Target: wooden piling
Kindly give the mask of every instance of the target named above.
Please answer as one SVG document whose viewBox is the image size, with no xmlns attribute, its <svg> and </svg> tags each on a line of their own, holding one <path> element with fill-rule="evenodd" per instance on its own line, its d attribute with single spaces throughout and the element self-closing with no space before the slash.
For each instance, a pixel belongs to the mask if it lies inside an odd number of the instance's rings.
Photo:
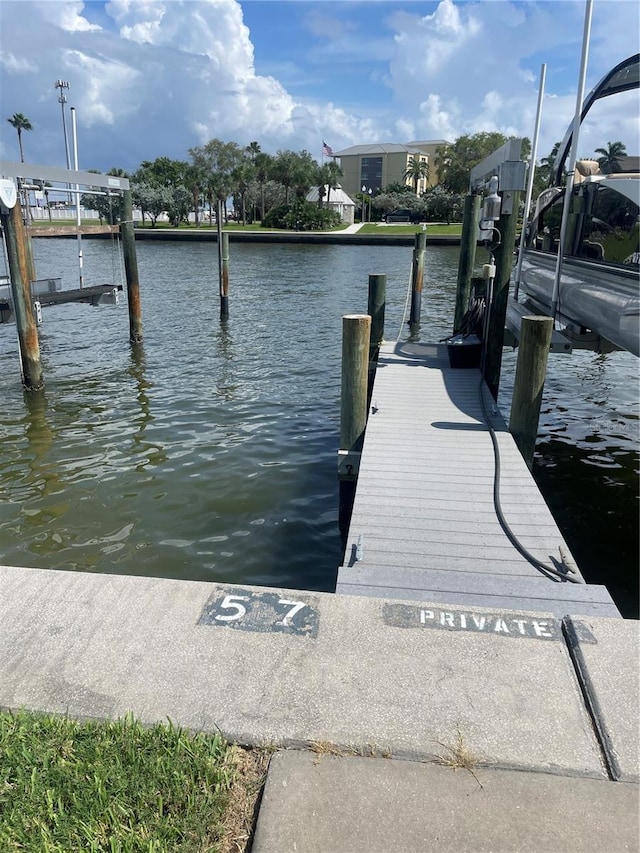
<svg viewBox="0 0 640 853">
<path fill-rule="evenodd" d="M 522 319 L 515 379 L 510 416 L 509 427 L 519 449 L 529 468 L 532 466 L 549 351 L 553 328 L 553 318 L 544 316 L 526 316 Z"/>
<path fill-rule="evenodd" d="M 229 315 L 229 234 L 223 231 L 221 246 L 222 246 L 221 261 L 221 266 L 222 274 L 220 296 L 220 319 L 227 319 Z"/>
<path fill-rule="evenodd" d="M 460 329 L 462 319 L 467 311 L 471 293 L 471 282 L 476 253 L 479 213 L 481 201 L 481 193 L 473 192 L 467 195 L 465 199 L 459 260 L 453 333 Z"/>
<path fill-rule="evenodd" d="M 411 283 L 412 285 L 411 306 L 410 311 L 409 324 L 411 331 L 415 331 L 419 327 L 421 314 L 421 305 L 423 286 L 425 257 L 426 237 L 426 231 L 420 231 L 415 236 L 415 246 L 413 254 L 412 273 Z"/>
<path fill-rule="evenodd" d="M 220 319 L 225 320 L 229 318 L 228 278 L 229 252 L 228 234 L 223 233 L 222 227 L 223 211 L 223 206 L 222 199 L 218 198 L 216 211 L 217 241 L 218 270 L 219 286 L 220 308 Z"/>
<path fill-rule="evenodd" d="M 121 203 L 121 211 L 120 234 L 122 240 L 127 292 L 130 332 L 130 343 L 138 344 L 143 341 L 143 332 L 139 280 L 133 219 L 133 213 L 132 194 L 131 190 L 124 190 Z"/>
<path fill-rule="evenodd" d="M 385 309 L 386 305 L 386 288 L 387 278 L 386 274 L 370 274 L 368 282 L 368 313 L 371 318 L 371 331 L 369 353 L 369 362 L 376 361 L 379 348 L 383 340 L 384 334 Z"/>
<path fill-rule="evenodd" d="M 27 242 L 28 238 L 23 222 L 20 203 L 16 202 L 15 206 L 9 210 L 0 206 L 0 216 L 5 236 L 14 309 L 18 336 L 23 384 L 27 390 L 36 391 L 44 386 L 42 375 L 37 327 L 33 311 L 33 303 L 30 284 L 31 274 Z"/>
<path fill-rule="evenodd" d="M 368 358 L 371 329 L 371 316 L 361 315 L 343 315 L 342 360 L 341 406 L 340 449 L 348 451 L 361 451 L 367 416 L 367 388 Z"/>
<path fill-rule="evenodd" d="M 508 200 L 510 211 L 501 215 L 496 226 L 500 233 L 501 242 L 494 252 L 496 271 L 492 289 L 493 293 L 492 303 L 489 309 L 490 314 L 484 362 L 484 378 L 493 396 L 497 401 L 501 369 L 504 333 L 510 277 L 512 269 L 516 235 L 516 227 L 520 193 L 518 190 L 503 194 L 503 210 Z"/>
<path fill-rule="evenodd" d="M 340 442 L 338 476 L 339 480 L 339 529 L 344 538 L 348 530 L 355 494 L 356 483 L 368 411 L 368 376 L 369 350 L 371 334 L 371 317 L 367 315 L 344 315 L 343 321 Z"/>
</svg>

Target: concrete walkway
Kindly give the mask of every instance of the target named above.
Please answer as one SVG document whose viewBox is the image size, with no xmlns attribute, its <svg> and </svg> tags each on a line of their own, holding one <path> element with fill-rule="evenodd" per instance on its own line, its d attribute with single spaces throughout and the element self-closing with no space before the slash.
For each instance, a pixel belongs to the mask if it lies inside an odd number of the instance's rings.
<svg viewBox="0 0 640 853">
<path fill-rule="evenodd" d="M 339 595 L 150 578 L 0 567 L 0 706 L 66 713 L 79 718 L 119 717 L 129 711 L 146 723 L 165 720 L 196 730 L 217 730 L 238 743 L 361 755 L 390 755 L 389 763 L 379 759 L 310 762 L 305 751 L 275 755 L 259 820 L 255 850 L 409 852 L 428 849 L 557 850 L 633 850 L 636 837 L 639 769 L 638 722 L 638 622 L 596 617 L 558 619 L 553 616 Z M 457 807 L 470 809 L 458 829 L 475 843 L 456 847 L 457 810 L 446 806 L 453 785 L 459 785 Z M 360 837 L 363 821 L 371 827 L 371 843 L 361 847 L 343 827 Z M 466 770 L 431 766 L 434 761 L 471 767 L 483 786 Z M 611 832 L 612 844 L 589 847 L 600 839 L 601 826 Z M 292 814 L 305 815 L 309 827 L 303 836 Z M 390 826 L 402 841 L 389 847 Z M 557 810 L 564 802 L 567 813 L 562 823 Z M 552 831 L 561 834 L 562 844 L 554 844 Z M 419 835 L 434 839 L 427 848 Z M 511 770 L 512 778 L 494 774 Z"/>
<path fill-rule="evenodd" d="M 362 227 L 364 223 L 355 223 L 350 225 L 346 228 L 341 230 L 338 232 L 325 232 L 325 233 L 348 234 L 353 234 L 358 232 Z"/>
<path fill-rule="evenodd" d="M 335 757 L 299 751 L 277 753 L 272 759 L 251 853 L 424 853 L 431 850 L 440 853 L 516 853 L 574 853 L 594 853 L 639 850 L 639 804 L 637 787 L 590 780 L 482 768 L 468 769 L 377 758 Z"/>
</svg>

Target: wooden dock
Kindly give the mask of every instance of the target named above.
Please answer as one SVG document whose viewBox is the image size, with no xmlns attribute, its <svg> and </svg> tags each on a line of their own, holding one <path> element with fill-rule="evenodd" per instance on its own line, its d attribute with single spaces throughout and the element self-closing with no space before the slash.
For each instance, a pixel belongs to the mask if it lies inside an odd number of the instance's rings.
<svg viewBox="0 0 640 853">
<path fill-rule="evenodd" d="M 513 547 L 498 520 L 493 501 L 494 451 L 480 403 L 480 372 L 476 369 L 451 369 L 444 344 L 400 343 L 383 345 L 378 362 L 350 526 L 336 591 L 341 593 L 481 607 L 576 615 L 621 616 L 605 587 L 573 583 L 544 576 Z M 560 547 L 572 560 L 569 549 L 483 382 L 484 399 L 499 446 L 501 466 L 500 489 L 502 510 L 510 527 L 527 550 L 546 565 L 561 567 Z"/>
</svg>

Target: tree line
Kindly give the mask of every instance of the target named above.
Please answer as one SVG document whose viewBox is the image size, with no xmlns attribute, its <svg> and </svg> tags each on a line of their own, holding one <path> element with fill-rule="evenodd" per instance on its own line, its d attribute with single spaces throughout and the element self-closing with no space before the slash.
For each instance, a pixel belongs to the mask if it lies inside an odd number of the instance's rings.
<svg viewBox="0 0 640 853">
<path fill-rule="evenodd" d="M 207 221 L 212 225 L 220 202 L 224 219 L 228 220 L 227 201 L 232 198 L 234 217 L 243 224 L 257 221 L 277 227 L 294 227 L 298 223 L 321 228 L 339 224 L 339 217 L 328 205 L 333 190 L 337 189 L 342 173 L 335 161 L 319 164 L 308 151 L 279 150 L 274 156 L 263 152 L 257 140 L 243 148 L 236 143 L 213 139 L 202 146 L 189 149 L 191 162 L 175 160 L 163 156 L 151 161 L 143 161 L 137 170 L 129 175 L 134 203 L 154 226 L 160 215 L 166 214 L 173 227 L 187 221 L 193 211 L 196 226 Z M 107 197 L 87 196 L 82 198 L 88 208 L 97 210 L 100 216 L 107 219 L 117 214 Z M 312 187 L 318 187 L 318 203 L 312 205 L 305 200 Z M 125 176 L 121 170 L 113 169 L 108 174 Z"/>
<path fill-rule="evenodd" d="M 259 221 L 267 227 L 315 229 L 334 227 L 340 223 L 339 215 L 329 206 L 332 191 L 339 187 L 342 172 L 335 160 L 320 164 L 306 151 L 279 150 L 274 156 L 264 152 L 256 140 L 244 148 L 234 142 L 212 139 L 204 145 L 189 149 L 190 161 L 174 160 L 162 155 L 152 161 L 143 161 L 135 172 L 129 174 L 118 168 L 112 168 L 107 174 L 130 178 L 134 203 L 153 227 L 164 213 L 174 227 L 189 221 L 190 212 L 194 213 L 196 227 L 204 221 L 212 225 L 219 202 L 224 220 L 228 221 L 227 200 L 232 199 L 234 217 L 243 224 Z M 410 183 L 396 183 L 377 189 L 372 195 L 357 193 L 356 201 L 369 207 L 371 219 L 378 220 L 396 208 L 403 208 L 428 221 L 457 221 L 461 218 L 471 168 L 509 140 L 498 131 L 461 135 L 452 143 L 438 147 L 434 162 L 439 182 L 419 195 L 417 191 L 419 180 L 430 176 L 430 165 L 418 156 L 410 156 L 403 178 Z M 97 211 L 102 220 L 116 223 L 120 211 L 111 196 L 84 194 L 81 199 L 83 207 Z M 626 152 L 624 144 L 618 140 L 594 151 L 603 172 L 619 171 Z M 549 155 L 542 158 L 535 169 L 534 198 L 552 182 L 554 160 L 560 143 L 556 143 Z M 21 163 L 24 159 L 22 133 L 33 129 L 31 122 L 20 112 L 7 120 L 17 131 Z M 318 192 L 317 204 L 305 201 L 309 191 L 315 187 Z M 526 138 L 523 144 L 523 158 L 528 159 L 532 148 Z"/>
</svg>

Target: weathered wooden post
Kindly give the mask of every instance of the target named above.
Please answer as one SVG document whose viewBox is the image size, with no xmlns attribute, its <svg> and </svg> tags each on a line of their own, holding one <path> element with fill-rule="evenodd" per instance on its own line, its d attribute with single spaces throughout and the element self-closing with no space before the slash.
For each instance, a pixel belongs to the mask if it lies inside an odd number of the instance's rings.
<svg viewBox="0 0 640 853">
<path fill-rule="evenodd" d="M 484 377 L 493 397 L 497 399 L 499 386 L 504 338 L 504 333 L 510 278 L 513 263 L 516 235 L 517 214 L 519 205 L 520 192 L 516 190 L 503 193 L 502 198 L 503 211 L 507 207 L 507 212 L 501 214 L 496 226 L 501 236 L 501 242 L 494 252 L 496 271 L 492 289 L 492 302 L 489 308 L 489 321 L 484 362 Z M 505 205 L 506 199 L 510 203 Z"/>
<path fill-rule="evenodd" d="M 20 203 L 16 200 L 13 206 L 7 207 L 0 201 L 0 217 L 5 235 L 14 311 L 17 326 L 23 384 L 27 390 L 37 391 L 43 387 L 43 383 L 37 327 L 33 312 L 30 282 L 31 276 L 27 243 L 28 239 L 23 222 Z"/>
<path fill-rule="evenodd" d="M 384 335 L 384 327 L 386 300 L 386 284 L 387 278 L 386 274 L 370 274 L 368 286 L 368 313 L 371 318 L 371 330 L 369 348 L 367 402 L 370 403 L 374 384 L 379 351 Z"/>
<path fill-rule="evenodd" d="M 418 331 L 420 323 L 422 294 L 423 286 L 425 256 L 426 236 L 426 231 L 420 231 L 415 236 L 415 246 L 413 254 L 412 273 L 412 287 L 411 304 L 409 321 L 410 331 L 413 333 Z"/>
<path fill-rule="evenodd" d="M 222 232 L 222 253 L 221 257 L 222 269 L 222 279 L 220 295 L 221 302 L 220 307 L 220 315 L 221 319 L 226 319 L 229 315 L 229 234 L 226 232 Z"/>
<path fill-rule="evenodd" d="M 222 199 L 218 198 L 217 203 L 216 215 L 217 237 L 218 267 L 220 304 L 220 320 L 226 320 L 229 316 L 228 277 L 229 251 L 228 234 L 223 233 L 222 228 L 223 208 Z"/>
<path fill-rule="evenodd" d="M 127 295 L 130 331 L 130 343 L 138 344 L 143 341 L 143 332 L 139 280 L 133 219 L 133 212 L 132 193 L 130 189 L 125 189 L 122 194 L 120 232 L 122 242 L 127 290 Z"/>
<path fill-rule="evenodd" d="M 371 319 L 370 315 L 344 315 L 343 320 L 342 352 L 341 405 L 340 442 L 338 474 L 340 483 L 339 510 L 339 527 L 342 533 L 347 532 L 353 502 L 361 452 L 366 424 L 368 406 L 367 389 Z"/>
<path fill-rule="evenodd" d="M 553 318 L 544 316 L 524 316 L 522 320 L 514 388 L 510 415 L 509 428 L 528 467 L 532 467 L 548 357 L 553 329 Z"/>
<path fill-rule="evenodd" d="M 466 196 L 465 200 L 458 270 L 455 310 L 453 332 L 459 331 L 462 320 L 468 308 L 471 292 L 471 281 L 475 258 L 478 235 L 478 225 L 481 196 L 480 192 L 472 191 Z"/>
<path fill-rule="evenodd" d="M 368 282 L 368 313 L 371 318 L 371 333 L 369 353 L 369 361 L 371 362 L 376 360 L 379 348 L 384 336 L 384 330 L 386 299 L 386 288 L 387 278 L 386 274 L 370 274 Z"/>
</svg>

